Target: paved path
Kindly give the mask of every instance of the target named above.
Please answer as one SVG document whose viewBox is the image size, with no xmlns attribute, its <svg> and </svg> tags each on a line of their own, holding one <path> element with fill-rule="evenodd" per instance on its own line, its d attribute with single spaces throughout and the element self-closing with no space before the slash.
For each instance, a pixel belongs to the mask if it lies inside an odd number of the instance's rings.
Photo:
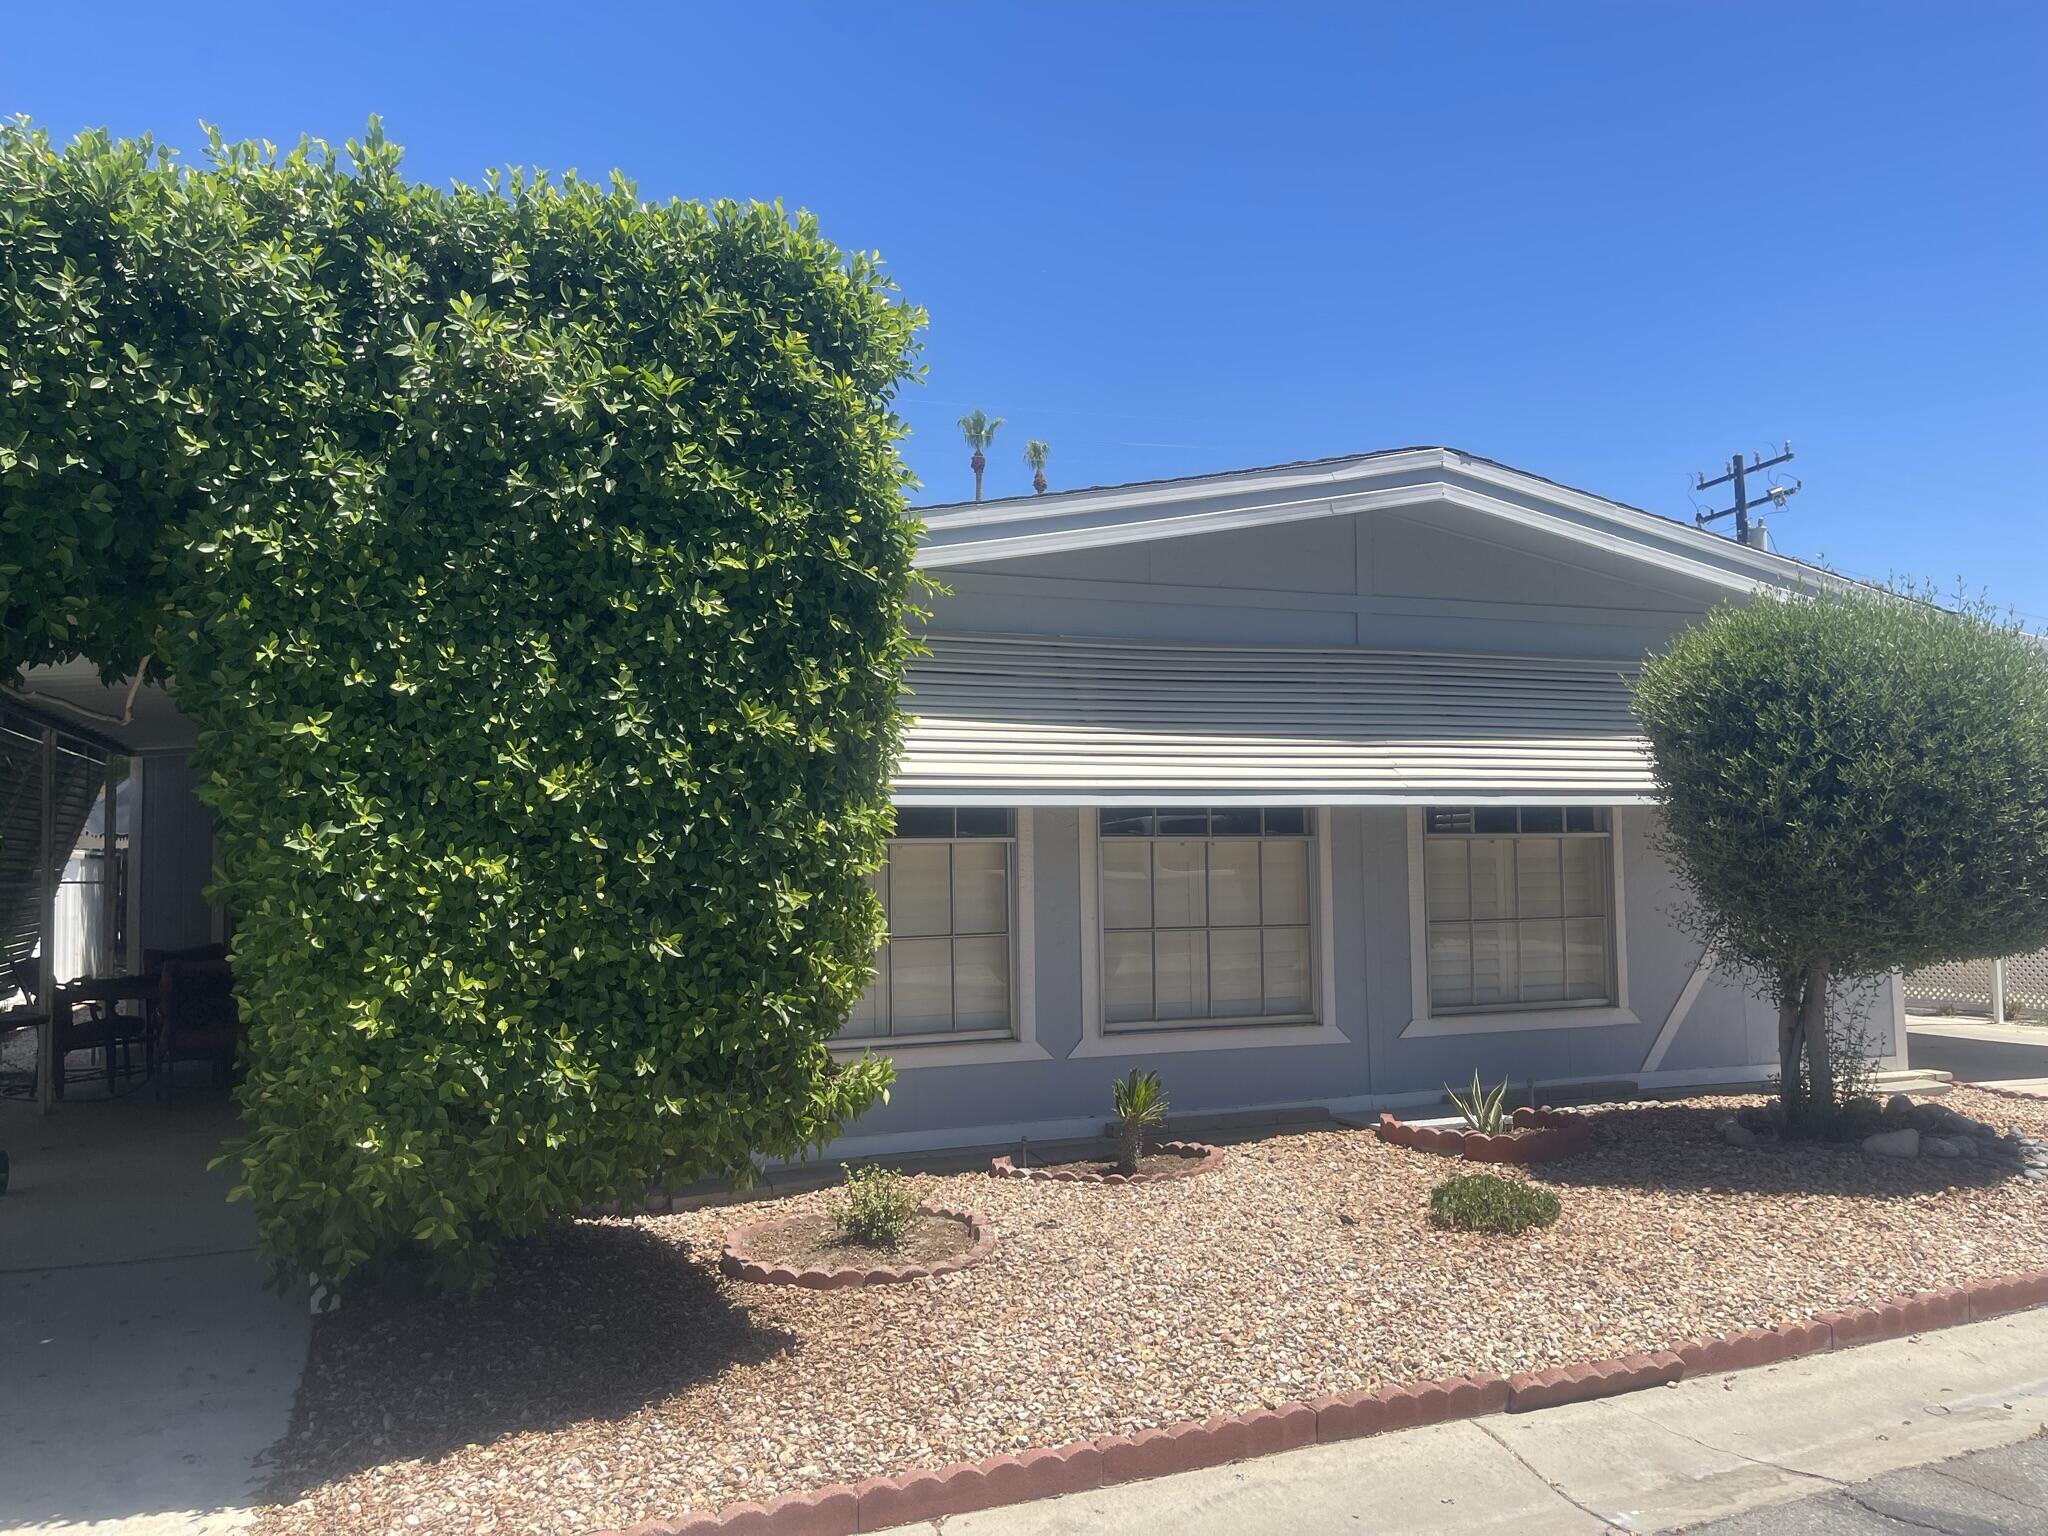
<svg viewBox="0 0 2048 1536">
<path fill-rule="evenodd" d="M 1319 1536 L 1325 1532 L 1571 1536 L 1610 1531 L 1663 1532 L 1787 1506 L 1911 1467 L 2024 1441 L 2048 1424 L 2048 1310 L 1545 1412 L 1495 1416 L 1303 1450 L 1227 1467 L 948 1519 L 943 1536 L 1089 1536 L 1109 1532 L 1172 1531 L 1177 1536 Z M 1734 1533 L 1797 1530 L 1766 1522 L 1728 1527 Z M 1825 1518 L 1836 1510 L 1800 1503 L 1796 1518 Z M 921 1524 L 898 1534 L 930 1536 L 938 1527 Z M 2039 1520 L 2008 1527 L 2038 1532 L 2048 1526 Z M 1812 1526 L 1816 1532 L 1892 1528 Z M 2001 1526 L 1968 1527 L 1970 1536 L 1987 1536 Z M 2003 1474 L 1987 1463 L 1984 1480 Z"/>
<path fill-rule="evenodd" d="M 67 1102 L 46 1118 L 20 1102 L 0 1103 L 0 1141 L 12 1159 L 11 1190 L 0 1198 L 0 1534 L 93 1532 L 97 1536 L 216 1536 L 248 1525 L 260 1454 L 285 1430 L 308 1342 L 306 1304 L 266 1292 L 253 1254 L 254 1222 L 246 1203 L 228 1206 L 229 1173 L 205 1167 L 233 1122 L 220 1096 L 196 1092 L 169 1111 L 147 1099 Z"/>
<path fill-rule="evenodd" d="M 1987 1021 L 1954 1020 L 1915 1015 L 1908 1018 L 1908 1059 L 1914 1069 L 1947 1071 L 1960 1081 L 2031 1083 L 2048 1078 L 2048 1027 L 2019 1025 L 1995 1025 Z"/>
</svg>

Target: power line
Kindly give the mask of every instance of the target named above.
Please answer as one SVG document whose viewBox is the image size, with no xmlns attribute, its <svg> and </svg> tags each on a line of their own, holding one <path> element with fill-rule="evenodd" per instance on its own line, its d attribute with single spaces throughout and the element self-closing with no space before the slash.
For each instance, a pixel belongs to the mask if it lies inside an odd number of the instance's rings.
<svg viewBox="0 0 2048 1536">
<path fill-rule="evenodd" d="M 1788 440 L 1776 456 L 1766 460 L 1754 453 L 1747 464 L 1740 449 L 1732 455 L 1724 472 L 1711 480 L 1702 472 L 1696 476 L 1695 491 L 1703 491 L 1732 482 L 1734 499 L 1733 506 L 1717 511 L 1695 513 L 1695 524 L 1702 528 L 1724 517 L 1735 517 L 1735 541 L 1747 545 L 1752 542 L 1749 515 L 1751 508 L 1767 502 L 1782 510 L 1791 496 L 1803 488 L 1803 481 L 1794 481 L 1789 487 L 1770 483 L 1763 497 L 1753 502 L 1748 495 L 1747 475 L 1769 470 L 1792 460 L 1794 455 Z"/>
</svg>

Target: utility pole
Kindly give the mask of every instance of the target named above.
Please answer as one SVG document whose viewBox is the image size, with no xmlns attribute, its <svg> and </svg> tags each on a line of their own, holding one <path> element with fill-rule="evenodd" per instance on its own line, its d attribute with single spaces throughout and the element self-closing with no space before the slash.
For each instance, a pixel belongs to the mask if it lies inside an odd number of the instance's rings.
<svg viewBox="0 0 2048 1536">
<path fill-rule="evenodd" d="M 1729 483 L 1733 485 L 1734 505 L 1718 511 L 1695 513 L 1696 526 L 1703 527 L 1731 514 L 1735 519 L 1735 540 L 1745 545 L 1751 544 L 1749 513 L 1752 506 L 1767 500 L 1775 507 L 1785 508 L 1790 496 L 1802 489 L 1803 482 L 1796 481 L 1789 486 L 1771 485 L 1764 496 L 1754 503 L 1748 498 L 1747 475 L 1768 470 L 1792 460 L 1794 455 L 1788 440 L 1776 456 L 1766 461 L 1753 453 L 1748 464 L 1739 450 L 1731 456 L 1726 472 L 1710 480 L 1701 472 L 1696 478 L 1696 491 L 1703 491 Z"/>
</svg>

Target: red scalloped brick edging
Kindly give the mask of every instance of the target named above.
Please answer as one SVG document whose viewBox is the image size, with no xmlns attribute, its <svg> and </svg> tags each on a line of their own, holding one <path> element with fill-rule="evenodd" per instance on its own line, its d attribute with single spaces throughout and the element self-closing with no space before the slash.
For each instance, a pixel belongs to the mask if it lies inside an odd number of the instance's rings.
<svg viewBox="0 0 2048 1536">
<path fill-rule="evenodd" d="M 1291 1449 L 1505 1411 L 1529 1411 L 1651 1388 L 1687 1378 L 1778 1363 L 1787 1359 L 2004 1315 L 2048 1304 L 2048 1269 L 1823 1314 L 1806 1322 L 1741 1330 L 1637 1354 L 1508 1376 L 1480 1375 L 1417 1382 L 1213 1418 L 1038 1450 L 782 1496 L 766 1504 L 740 1503 L 714 1513 L 637 1524 L 622 1536 L 845 1536 L 1235 1462 Z"/>
<path fill-rule="evenodd" d="M 1184 1157 L 1185 1166 L 1131 1175 L 1100 1172 L 1066 1165 L 1032 1166 L 1018 1167 L 1009 1155 L 996 1156 L 992 1161 L 990 1171 L 992 1177 L 1049 1182 L 1120 1185 L 1158 1183 L 1188 1179 L 1213 1170 L 1225 1159 L 1223 1149 L 1202 1142 L 1159 1142 L 1149 1150 L 1154 1153 L 1173 1153 Z"/>
<path fill-rule="evenodd" d="M 1590 1144 L 1590 1126 L 1583 1116 L 1559 1110 L 1522 1107 L 1513 1112 L 1513 1130 L 1501 1134 L 1462 1128 L 1425 1126 L 1405 1122 L 1382 1112 L 1376 1130 L 1381 1141 L 1429 1153 L 1460 1157 L 1473 1162 L 1527 1164 L 1557 1159 L 1585 1151 Z"/>
<path fill-rule="evenodd" d="M 765 1263 L 750 1256 L 749 1247 L 763 1234 L 815 1218 L 809 1216 L 787 1217 L 736 1228 L 727 1238 L 720 1259 L 720 1270 L 731 1278 L 756 1283 L 789 1285 L 822 1290 L 896 1283 L 957 1272 L 985 1262 L 994 1252 L 996 1236 L 993 1226 L 980 1213 L 919 1206 L 921 1214 L 965 1223 L 971 1244 L 962 1254 L 922 1264 L 796 1268 L 790 1265 Z"/>
</svg>

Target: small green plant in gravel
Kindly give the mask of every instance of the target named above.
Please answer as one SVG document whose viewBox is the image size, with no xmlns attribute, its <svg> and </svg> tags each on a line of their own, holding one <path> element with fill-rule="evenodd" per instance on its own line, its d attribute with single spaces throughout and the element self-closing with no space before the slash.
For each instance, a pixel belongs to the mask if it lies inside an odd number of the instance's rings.
<svg viewBox="0 0 2048 1536">
<path fill-rule="evenodd" d="M 1509 1126 L 1509 1114 L 1504 1103 L 1509 1082 L 1505 1077 L 1497 1088 L 1490 1090 L 1483 1088 L 1476 1068 L 1469 1094 L 1463 1097 L 1446 1086 L 1445 1091 L 1450 1101 L 1458 1110 L 1472 1130 L 1489 1134 L 1501 1133 Z"/>
<path fill-rule="evenodd" d="M 880 1248 L 894 1248 L 902 1241 L 916 1216 L 917 1193 L 913 1182 L 899 1170 L 873 1166 L 856 1169 L 842 1164 L 845 1182 L 841 1191 L 827 1200 L 827 1209 L 834 1223 L 835 1236 L 842 1242 Z"/>
<path fill-rule="evenodd" d="M 1130 1175 L 1137 1173 L 1146 1131 L 1164 1120 L 1169 1105 L 1158 1072 L 1134 1069 L 1125 1078 L 1112 1080 L 1113 1107 L 1119 1119 L 1117 1168 L 1120 1173 Z"/>
<path fill-rule="evenodd" d="M 1450 1176 L 1435 1187 L 1430 1197 L 1432 1219 L 1439 1225 L 1460 1230 L 1518 1234 L 1535 1227 L 1553 1225 L 1562 1210 L 1557 1196 L 1549 1191 L 1493 1174 L 1478 1173 Z"/>
</svg>

